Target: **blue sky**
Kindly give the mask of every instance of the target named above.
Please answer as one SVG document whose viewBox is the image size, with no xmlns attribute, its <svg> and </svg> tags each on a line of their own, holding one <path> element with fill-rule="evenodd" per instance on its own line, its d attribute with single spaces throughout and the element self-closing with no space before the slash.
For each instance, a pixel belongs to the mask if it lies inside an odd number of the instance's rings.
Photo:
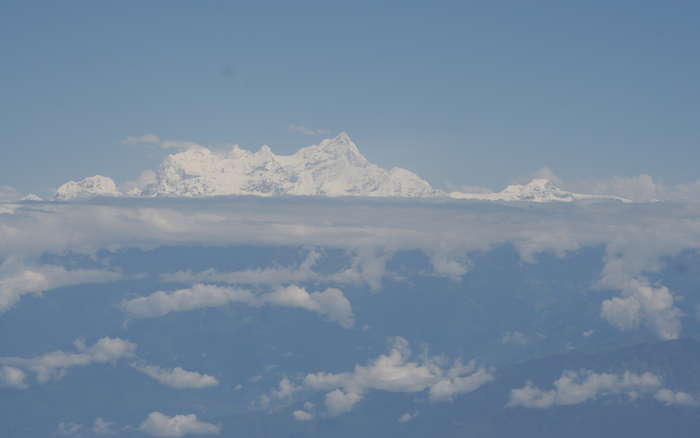
<svg viewBox="0 0 700 438">
<path fill-rule="evenodd" d="M 124 137 L 155 133 L 167 139 L 190 140 L 204 144 L 237 143 L 255 149 L 264 142 L 283 154 L 320 139 L 288 130 L 291 123 L 335 133 L 346 129 L 369 160 L 385 167 L 397 166 L 412 169 L 438 187 L 447 182 L 496 188 L 548 166 L 567 180 L 647 173 L 670 184 L 697 179 L 700 154 L 697 118 L 700 103 L 697 18 L 700 8 L 695 2 L 587 2 L 578 6 L 559 2 L 454 2 L 430 3 L 400 2 L 281 2 L 242 7 L 238 2 L 49 2 L 5 1 L 0 20 L 0 112 L 4 121 L 0 133 L 0 184 L 39 193 L 69 180 L 102 173 L 123 182 L 156 165 L 167 152 L 119 143 Z"/>
</svg>

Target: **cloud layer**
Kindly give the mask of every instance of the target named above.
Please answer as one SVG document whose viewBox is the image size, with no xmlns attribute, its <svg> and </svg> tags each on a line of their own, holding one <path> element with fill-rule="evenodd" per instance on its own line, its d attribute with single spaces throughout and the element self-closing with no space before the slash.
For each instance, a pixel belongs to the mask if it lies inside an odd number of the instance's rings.
<svg viewBox="0 0 700 438">
<path fill-rule="evenodd" d="M 451 201 L 355 200 L 274 200 L 238 198 L 216 200 L 106 200 L 67 204 L 42 204 L 42 209 L 21 205 L 14 215 L 0 215 L 0 259 L 4 261 L 0 273 L 0 284 L 16 285 L 24 269 L 38 269 L 38 257 L 45 252 L 61 253 L 66 250 L 92 255 L 101 248 L 137 247 L 147 249 L 163 245 L 191 244 L 214 245 L 258 244 L 342 248 L 354 255 L 353 269 L 335 274 L 335 282 L 357 277 L 379 291 L 388 259 L 398 250 L 420 250 L 429 255 L 435 273 L 459 281 L 470 269 L 469 254 L 504 244 L 513 244 L 525 262 L 536 262 L 539 254 L 549 252 L 561 256 L 584 247 L 604 246 L 607 252 L 605 269 L 598 285 L 600 289 L 616 291 L 619 295 L 601 306 L 601 316 L 620 329 L 647 328 L 663 339 L 674 339 L 682 333 L 682 318 L 674 292 L 665 285 L 651 282 L 648 275 L 659 269 L 663 258 L 700 247 L 700 205 L 659 203 L 638 205 L 609 202 L 578 203 L 571 205 L 500 205 Z M 22 296 L 42 287 L 2 286 L 5 308 Z M 260 273 L 247 273 L 249 283 L 261 277 Z M 311 278 L 314 272 L 308 266 L 301 278 Z M 273 281 L 284 282 L 290 271 Z M 236 282 L 246 276 L 238 272 Z M 204 207 L 192 209 L 193 203 Z M 231 300 L 226 296 L 217 299 Z"/>
</svg>

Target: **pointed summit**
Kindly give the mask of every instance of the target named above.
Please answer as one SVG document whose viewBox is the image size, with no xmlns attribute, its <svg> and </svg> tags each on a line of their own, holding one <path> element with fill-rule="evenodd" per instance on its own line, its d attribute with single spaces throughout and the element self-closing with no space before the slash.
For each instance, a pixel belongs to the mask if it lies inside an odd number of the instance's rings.
<svg viewBox="0 0 700 438">
<path fill-rule="evenodd" d="M 318 145 L 304 148 L 299 152 L 320 161 L 334 161 L 338 160 L 342 161 L 346 161 L 353 166 L 363 167 L 369 164 L 368 160 L 364 156 L 352 140 L 347 132 L 343 131 L 337 137 L 322 140 Z"/>
</svg>

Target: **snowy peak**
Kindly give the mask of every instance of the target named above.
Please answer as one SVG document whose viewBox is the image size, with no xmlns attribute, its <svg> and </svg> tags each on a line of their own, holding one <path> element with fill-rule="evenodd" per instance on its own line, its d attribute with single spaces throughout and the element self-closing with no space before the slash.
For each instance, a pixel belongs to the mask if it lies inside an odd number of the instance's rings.
<svg viewBox="0 0 700 438">
<path fill-rule="evenodd" d="M 334 138 L 324 140 L 317 145 L 305 147 L 291 155 L 277 155 L 267 146 L 263 146 L 255 153 L 236 146 L 225 152 L 215 152 L 203 147 L 196 147 L 168 156 L 161 165 L 154 182 L 142 188 L 140 196 L 151 196 L 192 197 L 224 195 L 248 195 L 265 196 L 288 195 L 325 196 L 381 196 L 422 197 L 435 196 L 441 193 L 412 172 L 402 169 L 386 170 L 370 163 L 347 134 L 343 132 Z"/>
<path fill-rule="evenodd" d="M 121 194 L 117 188 L 115 182 L 110 178 L 99 175 L 85 178 L 79 181 L 70 181 L 64 184 L 57 189 L 55 197 L 58 200 L 67 200 L 79 198 L 86 198 L 100 196 L 120 196 Z"/>
<path fill-rule="evenodd" d="M 541 178 L 537 178 L 524 185 L 515 184 L 507 186 L 501 193 L 506 196 L 511 196 L 515 199 L 519 200 L 535 202 L 542 202 L 557 201 L 570 202 L 576 199 L 575 194 L 563 190 L 557 187 L 549 180 Z"/>
<path fill-rule="evenodd" d="M 507 186 L 503 191 L 492 193 L 475 193 L 453 192 L 448 195 L 455 199 L 469 199 L 499 201 L 515 201 L 536 202 L 540 203 L 549 202 L 571 202 L 579 200 L 594 199 L 610 199 L 628 202 L 628 200 L 622 198 L 611 196 L 583 194 L 574 193 L 563 190 L 556 186 L 549 180 L 542 178 L 536 178 L 525 184 L 515 184 Z"/>
<path fill-rule="evenodd" d="M 346 132 L 342 132 L 335 138 L 323 140 L 320 144 L 303 148 L 294 155 L 300 155 L 300 158 L 310 162 L 341 162 L 351 166 L 364 167 L 369 164 L 368 160 L 364 156 Z"/>
</svg>

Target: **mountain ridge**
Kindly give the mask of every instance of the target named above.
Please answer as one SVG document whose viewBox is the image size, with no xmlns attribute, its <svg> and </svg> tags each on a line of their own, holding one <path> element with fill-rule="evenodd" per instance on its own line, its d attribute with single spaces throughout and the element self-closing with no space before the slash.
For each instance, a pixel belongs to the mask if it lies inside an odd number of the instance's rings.
<svg viewBox="0 0 700 438">
<path fill-rule="evenodd" d="M 612 199 L 628 203 L 626 199 L 612 196 L 579 194 L 562 190 L 546 179 L 535 179 L 524 185 L 510 185 L 500 192 L 484 193 L 446 192 L 433 188 L 430 183 L 409 170 L 398 168 L 384 169 L 368 161 L 346 132 L 341 132 L 338 136 L 322 140 L 319 144 L 304 147 L 289 155 L 277 155 L 266 144 L 256 151 L 243 149 L 236 145 L 226 151 L 213 151 L 205 147 L 193 144 L 183 151 L 168 155 L 147 182 L 122 192 L 111 178 L 99 175 L 65 183 L 57 190 L 54 199 L 59 200 L 81 199 L 100 196 L 159 197 L 203 197 L 237 195 L 270 196 L 324 196 L 333 197 L 346 196 L 424 198 L 447 198 L 469 200 L 542 202 L 569 202 L 594 199 Z"/>
</svg>

